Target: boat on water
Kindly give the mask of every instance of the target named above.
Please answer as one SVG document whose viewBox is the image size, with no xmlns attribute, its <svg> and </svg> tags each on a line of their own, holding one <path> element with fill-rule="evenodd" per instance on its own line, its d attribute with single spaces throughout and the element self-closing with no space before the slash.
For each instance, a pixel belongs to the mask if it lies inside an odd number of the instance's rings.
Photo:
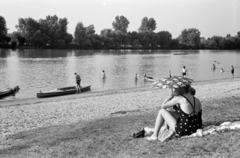
<svg viewBox="0 0 240 158">
<path fill-rule="evenodd" d="M 187 55 L 189 54 L 185 52 L 182 52 L 178 53 L 173 53 L 173 55 Z"/>
<path fill-rule="evenodd" d="M 156 81 L 153 77 L 145 76 L 144 77 L 144 81 L 148 81 L 152 82 Z"/>
<path fill-rule="evenodd" d="M 41 92 L 41 90 L 38 94 L 37 92 L 37 98 L 51 97 L 65 95 L 73 94 L 77 93 L 77 90 L 75 86 L 69 86 L 71 87 L 66 87 L 58 88 L 53 90 Z M 86 85 L 88 86 L 81 86 L 81 92 L 89 91 L 91 89 L 91 85 Z"/>
<path fill-rule="evenodd" d="M 0 98 L 3 98 L 8 96 L 13 95 L 17 92 L 18 92 L 20 88 L 17 86 L 16 86 L 12 88 L 7 88 L 3 90 L 0 91 Z"/>
</svg>

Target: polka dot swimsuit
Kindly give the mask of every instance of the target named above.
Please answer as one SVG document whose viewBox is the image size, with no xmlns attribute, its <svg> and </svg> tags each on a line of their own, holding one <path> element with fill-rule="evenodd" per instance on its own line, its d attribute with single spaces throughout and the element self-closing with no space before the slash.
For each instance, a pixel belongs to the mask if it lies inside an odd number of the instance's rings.
<svg viewBox="0 0 240 158">
<path fill-rule="evenodd" d="M 184 96 L 182 96 L 186 98 L 192 107 L 193 108 L 193 112 L 191 114 L 187 114 L 184 112 L 182 110 L 179 105 L 175 106 L 174 108 L 175 112 L 179 115 L 179 117 L 176 124 L 175 128 L 176 134 L 180 136 L 191 135 L 191 134 L 196 132 L 198 128 L 199 129 L 200 129 L 202 125 L 201 114 L 202 113 L 201 111 L 197 113 L 195 111 L 195 99 L 193 96 L 194 100 L 194 105 Z"/>
</svg>

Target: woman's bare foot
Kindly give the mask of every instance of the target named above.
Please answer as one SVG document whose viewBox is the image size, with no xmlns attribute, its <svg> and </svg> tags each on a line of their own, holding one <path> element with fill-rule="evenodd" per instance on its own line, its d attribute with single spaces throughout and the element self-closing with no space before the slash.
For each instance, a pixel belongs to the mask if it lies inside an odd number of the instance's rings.
<svg viewBox="0 0 240 158">
<path fill-rule="evenodd" d="M 159 139 L 156 137 L 158 136 L 153 136 L 153 135 L 149 137 L 147 137 L 147 140 L 151 141 Z"/>
</svg>

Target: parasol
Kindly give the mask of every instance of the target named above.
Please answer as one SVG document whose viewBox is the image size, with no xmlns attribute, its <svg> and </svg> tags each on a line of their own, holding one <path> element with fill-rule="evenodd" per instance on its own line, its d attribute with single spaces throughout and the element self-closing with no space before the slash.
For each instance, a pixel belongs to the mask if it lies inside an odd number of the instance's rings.
<svg viewBox="0 0 240 158">
<path fill-rule="evenodd" d="M 186 85 L 190 85 L 193 81 L 192 79 L 186 77 L 180 76 L 171 76 L 173 77 L 163 78 L 162 78 L 154 82 L 151 86 L 153 88 L 170 88 L 170 89 L 174 88 L 185 87 Z"/>
</svg>

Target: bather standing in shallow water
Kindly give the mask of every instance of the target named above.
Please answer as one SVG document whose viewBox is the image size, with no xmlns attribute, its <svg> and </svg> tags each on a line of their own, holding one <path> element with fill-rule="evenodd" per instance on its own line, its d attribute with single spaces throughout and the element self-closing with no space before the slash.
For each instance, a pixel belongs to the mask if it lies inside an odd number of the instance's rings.
<svg viewBox="0 0 240 158">
<path fill-rule="evenodd" d="M 231 69 L 231 73 L 233 77 L 234 75 L 234 68 L 232 64 Z"/>
<path fill-rule="evenodd" d="M 188 72 L 185 66 L 183 66 L 182 71 L 182 76 L 185 77 L 188 75 Z"/>
</svg>

